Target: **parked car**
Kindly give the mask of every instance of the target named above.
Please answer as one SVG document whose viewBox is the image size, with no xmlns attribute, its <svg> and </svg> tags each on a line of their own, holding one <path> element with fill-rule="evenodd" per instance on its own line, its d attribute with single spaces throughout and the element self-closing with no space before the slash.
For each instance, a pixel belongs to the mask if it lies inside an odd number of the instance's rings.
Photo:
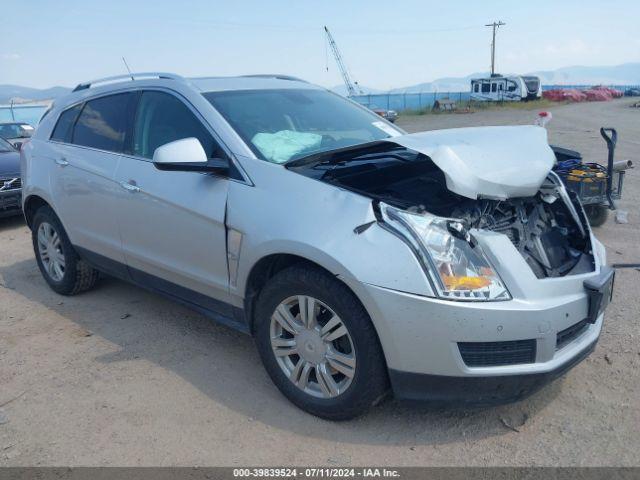
<svg viewBox="0 0 640 480">
<path fill-rule="evenodd" d="M 27 123 L 23 122 L 5 122 L 0 124 L 0 137 L 6 140 L 13 145 L 19 150 L 23 142 L 30 138 L 34 131 L 34 127 Z"/>
<path fill-rule="evenodd" d="M 0 218 L 21 214 L 21 186 L 20 163 L 20 156 L 18 151 L 10 143 L 5 140 L 0 138 Z"/>
<path fill-rule="evenodd" d="M 395 110 L 390 110 L 374 106 L 370 106 L 369 108 L 375 113 L 388 121 L 392 123 L 395 123 L 399 115 L 398 114 Z"/>
<path fill-rule="evenodd" d="M 253 335 L 265 369 L 281 392 L 299 408 L 328 419 L 347 419 L 363 413 L 390 390 L 398 398 L 447 404 L 489 404 L 520 399 L 577 364 L 592 351 L 602 330 L 604 311 L 611 297 L 613 270 L 606 266 L 605 248 L 593 235 L 582 208 L 552 171 L 555 159 L 543 128 L 532 126 L 466 128 L 407 134 L 361 106 L 324 89 L 294 78 L 272 76 L 186 79 L 170 74 L 133 74 L 79 85 L 67 98 L 57 100 L 21 153 L 24 185 L 23 205 L 40 271 L 53 291 L 69 296 L 94 287 L 101 271 L 177 300 L 225 324 Z"/>
</svg>

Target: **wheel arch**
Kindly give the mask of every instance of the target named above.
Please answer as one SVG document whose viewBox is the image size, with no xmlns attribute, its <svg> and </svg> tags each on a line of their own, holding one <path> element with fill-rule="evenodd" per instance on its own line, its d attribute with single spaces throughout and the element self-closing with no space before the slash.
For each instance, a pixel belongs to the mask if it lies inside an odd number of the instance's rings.
<svg viewBox="0 0 640 480">
<path fill-rule="evenodd" d="M 32 194 L 27 197 L 24 201 L 23 206 L 23 211 L 27 225 L 31 230 L 33 222 L 33 219 L 37 211 L 44 206 L 48 206 L 53 210 L 52 204 L 45 199 L 41 196 L 37 194 Z"/>
<path fill-rule="evenodd" d="M 288 253 L 271 253 L 257 260 L 251 268 L 245 284 L 244 293 L 244 307 L 250 330 L 253 335 L 254 329 L 254 320 L 255 304 L 257 297 L 269 280 L 279 272 L 294 265 L 304 265 L 321 270 L 332 276 L 337 276 L 332 272 L 323 266 L 300 255 Z"/>
<path fill-rule="evenodd" d="M 392 347 L 387 341 L 383 341 L 382 335 L 386 330 L 384 323 L 380 324 L 376 321 L 377 310 L 371 301 L 365 301 L 368 294 L 364 291 L 358 291 L 358 281 L 347 272 L 343 274 L 335 272 L 318 262 L 297 254 L 287 253 L 271 253 L 260 258 L 252 267 L 246 281 L 244 303 L 244 312 L 251 336 L 255 335 L 255 309 L 256 301 L 260 292 L 267 284 L 269 280 L 279 272 L 292 266 L 306 266 L 323 272 L 341 282 L 353 296 L 356 301 L 360 304 L 367 315 L 377 338 L 378 343 L 381 348 L 385 370 L 388 369 L 387 360 L 387 348 Z M 367 308 L 368 304 L 372 308 Z"/>
<path fill-rule="evenodd" d="M 250 270 L 245 283 L 244 292 L 244 308 L 250 331 L 253 335 L 254 329 L 254 324 L 255 302 L 260 292 L 271 278 L 281 271 L 294 265 L 303 266 L 322 271 L 342 282 L 351 293 L 363 307 L 371 318 L 371 314 L 358 294 L 345 279 L 345 275 L 335 271 L 335 269 L 324 265 L 316 261 L 300 255 L 292 253 L 272 253 L 262 257 L 254 263 Z"/>
<path fill-rule="evenodd" d="M 376 268 L 376 256 L 372 253 L 382 250 L 398 241 L 396 237 L 381 229 L 372 238 L 362 243 L 360 252 L 356 252 L 350 249 L 338 249 L 339 255 L 331 255 L 326 251 L 306 243 L 291 241 L 273 241 L 260 244 L 244 245 L 240 255 L 240 262 L 236 288 L 236 294 L 243 299 L 235 305 L 243 309 L 243 316 L 250 333 L 254 335 L 255 307 L 257 297 L 270 278 L 280 271 L 298 262 L 323 271 L 346 286 L 348 290 L 362 306 L 369 317 L 381 345 L 385 360 L 398 349 L 393 340 L 392 328 L 393 323 L 383 313 L 370 287 L 379 284 L 368 280 L 374 278 L 366 274 Z M 391 256 L 387 259 L 386 264 L 395 258 L 395 263 L 400 263 L 405 253 L 413 258 L 413 254 L 408 250 L 396 249 L 400 257 Z M 370 265 L 363 265 L 368 257 L 373 258 Z M 403 287 L 395 290 L 406 291 Z"/>
</svg>

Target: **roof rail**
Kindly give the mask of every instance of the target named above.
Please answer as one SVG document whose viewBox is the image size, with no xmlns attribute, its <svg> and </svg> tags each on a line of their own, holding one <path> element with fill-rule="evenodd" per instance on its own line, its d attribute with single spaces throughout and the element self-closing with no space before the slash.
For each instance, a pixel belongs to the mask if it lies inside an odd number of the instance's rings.
<svg viewBox="0 0 640 480">
<path fill-rule="evenodd" d="M 252 74 L 250 75 L 242 75 L 242 77 L 249 78 L 270 78 L 283 80 L 296 81 L 307 83 L 307 81 L 293 76 L 281 74 Z"/>
<path fill-rule="evenodd" d="M 156 72 L 147 72 L 143 73 L 138 73 L 126 74 L 98 79 L 78 84 L 72 91 L 75 92 L 90 88 L 102 84 L 106 84 L 127 81 L 131 81 L 156 78 L 158 79 L 185 80 L 180 76 L 172 73 Z"/>
</svg>

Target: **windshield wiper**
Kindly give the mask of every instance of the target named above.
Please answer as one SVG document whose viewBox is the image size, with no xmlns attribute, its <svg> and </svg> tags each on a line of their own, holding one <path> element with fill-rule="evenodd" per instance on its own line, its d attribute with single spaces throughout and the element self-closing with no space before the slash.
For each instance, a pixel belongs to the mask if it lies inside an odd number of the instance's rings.
<svg viewBox="0 0 640 480">
<path fill-rule="evenodd" d="M 365 150 L 360 154 L 384 152 L 387 149 L 397 148 L 396 144 L 386 141 L 373 141 L 325 151 L 315 153 L 293 160 L 284 163 L 285 168 L 294 168 L 312 165 L 337 163 L 344 160 L 345 154 L 361 150 Z M 374 150 L 369 152 L 366 150 Z"/>
</svg>

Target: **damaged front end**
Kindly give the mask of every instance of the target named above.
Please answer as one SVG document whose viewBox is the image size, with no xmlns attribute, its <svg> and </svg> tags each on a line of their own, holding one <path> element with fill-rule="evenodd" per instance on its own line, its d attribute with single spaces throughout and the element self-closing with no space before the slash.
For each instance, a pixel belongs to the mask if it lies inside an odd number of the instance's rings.
<svg viewBox="0 0 640 480">
<path fill-rule="evenodd" d="M 586 273 L 594 270 L 594 259 L 585 219 L 579 204 L 569 198 L 555 175 L 551 173 L 536 196 L 503 200 L 480 199 L 476 200 L 461 199 L 445 217 L 432 215 L 425 206 L 399 209 L 384 202 L 376 202 L 375 207 L 384 226 L 402 238 L 420 257 L 432 280 L 434 289 L 441 298 L 464 300 L 507 300 L 511 297 L 498 273 L 474 237 L 485 230 L 506 235 L 538 279 Z"/>
<path fill-rule="evenodd" d="M 594 265 L 590 240 L 581 207 L 575 199 L 570 199 L 555 173 L 551 173 L 536 196 L 503 200 L 478 200 L 465 202 L 452 211 L 452 216 L 461 219 L 472 228 L 480 230 L 487 230 L 504 234 L 509 238 L 538 278 L 556 277 L 593 271 Z"/>
<path fill-rule="evenodd" d="M 410 246 L 419 259 L 431 282 L 432 289 L 440 298 L 463 300 L 510 300 L 511 296 L 482 248 L 477 243 L 463 220 L 438 217 L 422 211 L 411 211 L 401 210 L 384 203 L 376 204 L 379 213 L 381 225 L 396 235 Z"/>
<path fill-rule="evenodd" d="M 503 170 L 495 159 L 488 169 L 467 163 L 464 153 L 474 153 L 468 142 L 459 150 L 437 142 L 430 148 L 416 148 L 416 138 L 409 135 L 409 141 L 393 139 L 322 155 L 311 162 L 301 162 L 289 167 L 301 173 L 372 198 L 378 223 L 408 244 L 422 264 L 431 281 L 433 290 L 439 297 L 453 300 L 490 301 L 509 300 L 511 296 L 490 258 L 475 239 L 486 232 L 505 235 L 538 279 L 589 273 L 596 268 L 589 228 L 579 200 L 568 193 L 560 180 L 551 170 L 552 162 L 544 172 L 547 161 L 538 162 L 533 172 L 528 172 L 526 164 L 514 169 L 514 161 L 502 152 L 506 164 Z M 502 183 L 496 183 L 494 178 L 504 176 L 504 169 L 521 176 L 521 181 L 511 176 Z M 541 156 L 554 153 L 537 148 Z M 520 150 L 518 154 L 526 162 L 527 158 Z M 447 169 L 450 162 L 455 168 Z"/>
</svg>

